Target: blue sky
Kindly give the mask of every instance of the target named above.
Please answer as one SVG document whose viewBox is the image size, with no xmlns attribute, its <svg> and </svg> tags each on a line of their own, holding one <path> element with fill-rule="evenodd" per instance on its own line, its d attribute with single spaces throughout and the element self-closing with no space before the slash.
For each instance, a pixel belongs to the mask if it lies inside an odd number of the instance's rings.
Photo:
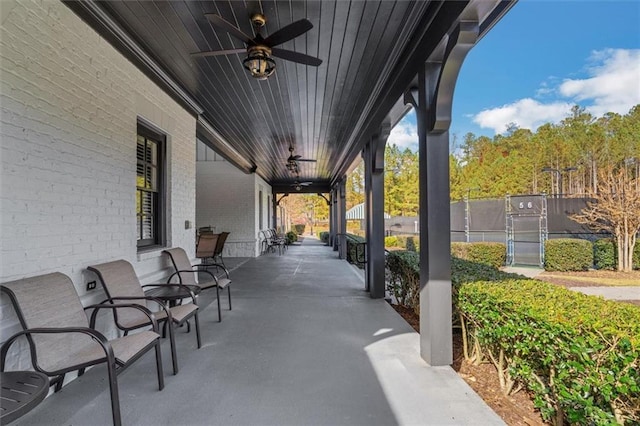
<svg viewBox="0 0 640 426">
<path fill-rule="evenodd" d="M 598 117 L 609 111 L 626 114 L 633 105 L 640 103 L 640 0 L 580 1 L 520 0 L 468 54 L 459 76 L 454 97 L 450 135 L 461 141 L 467 132 L 491 137 L 504 131 L 506 125 L 513 122 L 524 128 L 534 129 L 547 122 L 558 122 L 567 116 L 572 105 L 579 104 Z M 417 150 L 417 134 L 415 128 L 415 116 L 411 113 L 393 129 L 388 142 Z"/>
</svg>

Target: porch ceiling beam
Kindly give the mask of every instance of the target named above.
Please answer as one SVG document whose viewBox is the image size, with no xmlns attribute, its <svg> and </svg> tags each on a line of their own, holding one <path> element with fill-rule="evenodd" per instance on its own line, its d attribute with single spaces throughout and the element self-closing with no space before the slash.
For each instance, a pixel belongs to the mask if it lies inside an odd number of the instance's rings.
<svg viewBox="0 0 640 426">
<path fill-rule="evenodd" d="M 282 184 L 272 185 L 272 192 L 282 194 L 306 194 L 331 193 L 331 187 L 328 182 L 320 182 L 318 183 L 313 183 L 307 186 L 302 186 L 299 191 L 295 189 L 292 185 L 288 184 L 280 185 Z"/>
</svg>

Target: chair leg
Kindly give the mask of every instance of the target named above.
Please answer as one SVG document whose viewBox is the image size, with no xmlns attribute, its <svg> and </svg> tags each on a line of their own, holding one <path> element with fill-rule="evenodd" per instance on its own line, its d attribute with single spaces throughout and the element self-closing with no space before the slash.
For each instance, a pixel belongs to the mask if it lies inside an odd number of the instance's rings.
<svg viewBox="0 0 640 426">
<path fill-rule="evenodd" d="M 174 328 L 175 328 L 173 324 L 168 324 L 169 321 L 164 321 L 163 335 L 168 327 L 169 331 L 170 347 L 171 351 L 173 372 L 176 376 L 178 373 L 179 368 L 178 366 L 176 346 L 175 339 L 175 332 Z"/>
<path fill-rule="evenodd" d="M 230 285 L 227 286 L 228 292 L 229 308 L 229 310 L 232 310 L 231 299 L 230 289 L 231 289 Z"/>
<path fill-rule="evenodd" d="M 194 319 L 196 332 L 197 340 L 197 346 L 199 350 L 201 347 L 201 336 L 200 331 L 199 320 L 198 311 L 196 311 L 194 316 L 195 320 Z"/>
<path fill-rule="evenodd" d="M 221 322 L 221 306 L 220 299 L 219 288 L 216 284 L 217 301 L 218 311 L 219 321 L 217 322 Z"/>
<path fill-rule="evenodd" d="M 52 382 L 55 382 L 54 392 L 59 392 L 62 388 L 62 386 L 64 382 L 65 374 L 63 374 L 61 375 L 56 377 Z"/>
<path fill-rule="evenodd" d="M 117 380 L 117 376 L 114 365 L 108 365 L 108 373 L 110 392 L 113 423 L 114 426 L 122 426 L 121 418 L 118 387 Z"/>
<path fill-rule="evenodd" d="M 164 386 L 164 379 L 162 365 L 160 339 L 156 339 L 155 349 L 156 357 L 157 371 L 159 390 L 163 390 Z"/>
</svg>

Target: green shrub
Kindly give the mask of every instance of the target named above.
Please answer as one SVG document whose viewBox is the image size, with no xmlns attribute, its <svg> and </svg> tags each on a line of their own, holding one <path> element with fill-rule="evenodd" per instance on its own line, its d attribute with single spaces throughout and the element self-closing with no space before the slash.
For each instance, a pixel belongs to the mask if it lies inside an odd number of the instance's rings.
<svg viewBox="0 0 640 426">
<path fill-rule="evenodd" d="M 593 243 L 594 263 L 595 268 L 600 269 L 617 269 L 617 248 L 613 239 L 607 238 L 597 240 Z"/>
<path fill-rule="evenodd" d="M 616 270 L 618 265 L 617 245 L 613 239 L 609 238 L 606 238 L 597 240 L 593 243 L 594 255 L 594 264 L 597 269 L 605 269 Z M 640 240 L 638 240 L 634 246 L 633 259 L 633 269 L 640 269 Z"/>
<path fill-rule="evenodd" d="M 419 253 L 400 250 L 389 252 L 386 257 L 386 267 L 388 271 L 387 284 L 387 289 L 394 297 L 400 305 L 409 307 L 419 314 Z M 451 257 L 451 278 L 454 295 L 457 288 L 463 283 L 481 280 L 502 280 L 510 278 L 522 278 L 521 275 L 503 272 L 492 266 L 468 261 L 454 257 Z"/>
<path fill-rule="evenodd" d="M 492 242 L 475 242 L 471 243 L 461 242 L 451 243 L 451 252 L 452 256 L 471 261 L 492 266 L 498 268 L 504 265 L 506 260 L 506 246 L 504 243 Z"/>
<path fill-rule="evenodd" d="M 297 241 L 298 239 L 298 237 L 296 233 L 292 231 L 289 231 L 285 234 L 286 244 L 289 245 Z"/>
<path fill-rule="evenodd" d="M 419 269 L 419 252 L 399 250 L 390 252 L 386 255 L 386 267 L 388 271 L 387 282 L 387 289 L 396 300 L 398 304 L 409 307 L 417 314 L 419 314 L 419 288 L 420 282 Z"/>
<path fill-rule="evenodd" d="M 301 235 L 304 233 L 305 227 L 307 225 L 303 224 L 294 224 L 294 231 L 298 234 L 296 235 Z"/>
<path fill-rule="evenodd" d="M 640 423 L 640 311 L 637 307 L 582 294 L 543 282 L 500 271 L 492 266 L 452 257 L 451 261 L 454 313 L 458 318 L 463 331 L 463 349 L 466 359 L 478 363 L 490 360 L 499 371 L 501 389 L 506 393 L 521 386 L 534 394 L 534 401 L 544 418 L 551 423 L 585 425 L 616 424 L 635 425 Z M 395 250 L 387 255 L 387 265 L 389 272 L 388 289 L 400 303 L 419 311 L 419 253 Z"/>
<path fill-rule="evenodd" d="M 360 269 L 364 268 L 364 264 L 363 262 L 365 253 L 363 252 L 364 246 L 360 243 L 365 243 L 366 239 L 362 237 L 355 235 L 351 234 L 347 234 L 346 240 L 347 246 L 347 262 L 357 265 Z"/>
<path fill-rule="evenodd" d="M 546 271 L 576 271 L 587 270 L 593 266 L 593 250 L 592 245 L 589 241 L 580 239 L 561 238 L 545 241 L 545 255 L 544 266 Z"/>
<path fill-rule="evenodd" d="M 416 252 L 416 245 L 414 241 L 414 237 L 410 236 L 406 238 L 406 247 L 407 251 Z"/>
<path fill-rule="evenodd" d="M 330 237 L 330 233 L 326 231 L 321 231 L 323 232 L 319 232 L 319 239 L 323 242 L 328 245 L 329 243 Z"/>
<path fill-rule="evenodd" d="M 497 367 L 503 392 L 507 392 L 521 384 L 534 394 L 534 403 L 546 420 L 558 424 L 637 424 L 640 420 L 640 308 L 589 296 L 537 280 L 522 279 L 493 282 L 468 282 L 461 285 L 456 294 L 456 301 L 463 320 L 465 357 L 476 362 L 488 359 Z"/>
<path fill-rule="evenodd" d="M 384 238 L 384 246 L 393 248 L 400 247 L 399 240 L 397 236 L 388 236 Z"/>
</svg>

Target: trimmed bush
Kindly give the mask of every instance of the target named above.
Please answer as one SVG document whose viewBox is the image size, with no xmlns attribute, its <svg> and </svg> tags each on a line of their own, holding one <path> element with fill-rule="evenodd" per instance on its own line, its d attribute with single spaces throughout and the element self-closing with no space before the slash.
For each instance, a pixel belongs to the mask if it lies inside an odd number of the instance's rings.
<svg viewBox="0 0 640 426">
<path fill-rule="evenodd" d="M 618 260 L 617 251 L 617 245 L 613 239 L 608 238 L 596 240 L 593 244 L 594 258 L 594 264 L 597 269 L 602 269 L 617 270 L 617 264 Z M 634 246 L 633 259 L 633 269 L 640 269 L 640 240 L 638 240 Z"/>
<path fill-rule="evenodd" d="M 596 269 L 604 269 L 613 270 L 617 269 L 617 247 L 613 240 L 613 239 L 608 238 L 596 240 L 593 244 L 594 258 L 594 264 Z"/>
<path fill-rule="evenodd" d="M 307 225 L 303 224 L 294 224 L 294 231 L 298 234 L 296 235 L 301 235 L 304 233 L 305 227 Z"/>
<path fill-rule="evenodd" d="M 351 234 L 347 234 L 346 242 L 347 244 L 347 262 L 357 265 L 360 269 L 364 268 L 364 263 L 360 261 L 363 260 L 364 255 L 361 243 L 367 242 L 365 238 L 355 235 Z"/>
<path fill-rule="evenodd" d="M 580 271 L 587 270 L 593 266 L 593 250 L 592 245 L 589 241 L 580 239 L 561 238 L 545 241 L 545 257 L 544 266 L 546 271 Z"/>
<path fill-rule="evenodd" d="M 329 244 L 330 234 L 329 232 L 325 231 L 319 233 L 319 239 L 323 242 L 328 245 Z"/>
<path fill-rule="evenodd" d="M 406 247 L 407 251 L 416 252 L 416 245 L 414 241 L 414 237 L 410 236 L 406 238 Z"/>
<path fill-rule="evenodd" d="M 286 244 L 289 245 L 297 241 L 298 239 L 298 237 L 296 233 L 292 231 L 289 231 L 285 234 Z"/>
<path fill-rule="evenodd" d="M 420 282 L 419 269 L 419 252 L 399 250 L 390 252 L 386 255 L 386 267 L 388 271 L 387 282 L 387 289 L 393 296 L 396 300 L 398 304 L 409 307 L 417 314 L 419 314 L 419 286 Z"/>
<path fill-rule="evenodd" d="M 506 246 L 504 243 L 492 242 L 474 242 L 470 243 L 462 242 L 453 242 L 451 245 L 451 252 L 452 256 L 469 261 L 492 266 L 498 268 L 504 265 L 506 260 Z"/>
<path fill-rule="evenodd" d="M 454 314 L 458 318 L 463 335 L 463 350 L 466 359 L 473 363 L 491 362 L 497 369 L 502 390 L 506 395 L 523 386 L 534 395 L 534 403 L 548 422 L 558 425 L 566 424 L 587 425 L 616 424 L 633 425 L 640 424 L 640 311 L 637 307 L 586 295 L 540 281 L 502 272 L 491 266 L 452 257 L 452 287 Z M 387 265 L 389 272 L 388 288 L 398 301 L 419 311 L 419 255 L 413 252 L 397 251 L 387 254 Z"/>
<path fill-rule="evenodd" d="M 401 247 L 405 246 L 400 242 L 400 237 L 396 236 L 388 236 L 384 238 L 384 246 L 387 247 L 394 248 Z"/>
<path fill-rule="evenodd" d="M 502 389 L 506 393 L 519 386 L 524 386 L 534 394 L 534 403 L 546 420 L 557 425 L 568 424 L 590 425 L 611 424 L 638 424 L 640 420 L 640 309 L 633 306 L 589 296 L 536 280 L 522 279 L 493 282 L 470 282 L 461 285 L 456 295 L 464 332 L 463 344 L 466 358 L 478 363 L 488 358 L 497 368 Z"/>
</svg>

